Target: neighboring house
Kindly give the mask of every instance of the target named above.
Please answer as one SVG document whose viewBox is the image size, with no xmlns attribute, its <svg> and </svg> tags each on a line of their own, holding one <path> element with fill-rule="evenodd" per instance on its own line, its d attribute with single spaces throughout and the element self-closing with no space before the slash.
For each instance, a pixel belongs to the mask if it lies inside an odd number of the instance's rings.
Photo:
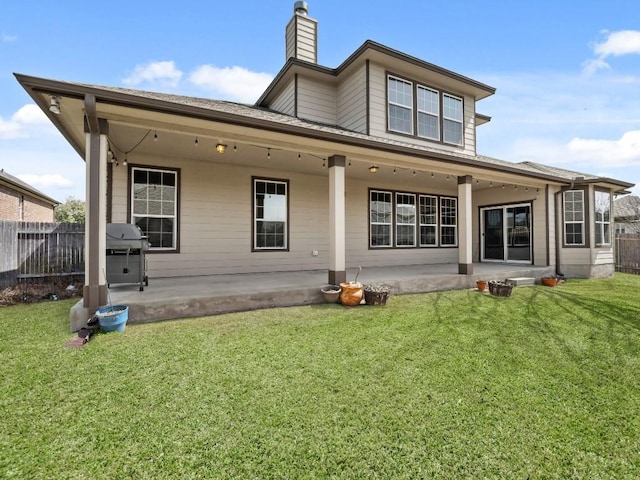
<svg viewBox="0 0 640 480">
<path fill-rule="evenodd" d="M 54 209 L 60 203 L 51 198 L 19 179 L 9 174 L 2 169 L 0 172 L 0 220 L 36 222 L 54 222 Z"/>
<path fill-rule="evenodd" d="M 617 234 L 632 233 L 636 234 L 640 233 L 640 197 L 631 195 L 614 200 L 614 210 L 615 232 Z"/>
<path fill-rule="evenodd" d="M 476 131 L 491 119 L 477 110 L 480 101 L 496 93 L 493 87 L 368 40 L 336 69 L 317 65 L 317 22 L 308 16 L 306 2 L 296 2 L 293 16 L 286 28 L 286 63 L 255 105 L 53 80 L 16 75 L 19 82 L 86 162 L 87 171 L 88 243 L 84 305 L 88 308 L 106 304 L 105 265 L 105 222 L 130 222 L 139 225 L 149 237 L 148 276 L 162 277 L 327 269 L 329 283 L 344 281 L 348 267 L 457 264 L 459 274 L 470 275 L 476 262 L 498 262 L 552 267 L 570 277 L 610 276 L 614 270 L 610 217 L 613 193 L 625 193 L 632 183 L 530 163 L 513 163 L 476 154 Z"/>
</svg>

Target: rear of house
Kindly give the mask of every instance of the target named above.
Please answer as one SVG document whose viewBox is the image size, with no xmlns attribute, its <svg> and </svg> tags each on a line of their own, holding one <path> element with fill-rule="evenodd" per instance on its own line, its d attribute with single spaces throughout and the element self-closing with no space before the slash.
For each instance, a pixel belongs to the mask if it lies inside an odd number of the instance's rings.
<svg viewBox="0 0 640 480">
<path fill-rule="evenodd" d="M 286 29 L 286 63 L 255 105 L 50 80 L 17 75 L 19 81 L 86 161 L 88 219 L 85 306 L 89 309 L 106 303 L 106 288 L 101 273 L 105 266 L 105 223 L 134 223 L 142 229 L 152 245 L 147 259 L 150 278 L 326 269 L 329 283 L 344 282 L 349 267 L 456 264 L 461 275 L 472 275 L 474 263 L 489 262 L 552 267 L 566 276 L 606 276 L 614 272 L 611 218 L 613 195 L 626 192 L 632 183 L 530 163 L 514 163 L 478 155 L 476 145 L 477 130 L 492 119 L 476 109 L 480 101 L 496 92 L 493 87 L 368 40 L 336 69 L 317 65 L 317 22 L 309 17 L 306 2 L 296 2 L 293 16 Z"/>
</svg>

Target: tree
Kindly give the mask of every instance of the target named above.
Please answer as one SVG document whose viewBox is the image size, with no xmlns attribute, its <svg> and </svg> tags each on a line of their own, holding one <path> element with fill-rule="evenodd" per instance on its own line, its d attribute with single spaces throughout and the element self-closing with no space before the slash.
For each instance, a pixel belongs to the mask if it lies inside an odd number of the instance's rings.
<svg viewBox="0 0 640 480">
<path fill-rule="evenodd" d="M 61 223 L 85 223 L 85 202 L 69 195 L 65 200 L 65 202 L 57 206 L 54 213 L 55 221 Z"/>
</svg>

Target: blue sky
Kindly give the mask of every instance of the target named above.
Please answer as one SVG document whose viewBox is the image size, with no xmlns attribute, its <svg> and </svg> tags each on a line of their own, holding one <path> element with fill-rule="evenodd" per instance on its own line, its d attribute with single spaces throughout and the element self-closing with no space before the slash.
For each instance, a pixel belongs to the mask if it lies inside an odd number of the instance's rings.
<svg viewBox="0 0 640 480">
<path fill-rule="evenodd" d="M 319 64 L 336 68 L 367 38 L 498 88 L 495 95 L 478 103 L 478 110 L 494 119 L 478 129 L 478 153 L 516 162 L 528 160 L 611 177 L 640 184 L 640 22 L 637 0 L 596 0 L 585 2 L 564 0 L 527 2 L 450 0 L 446 2 L 404 0 L 389 2 L 309 0 L 309 15 L 318 20 Z M 293 12 L 293 0 L 245 0 L 238 2 L 115 0 L 107 3 L 31 0 L 3 0 L 0 4 L 0 168 L 24 180 L 60 202 L 69 196 L 84 199 L 84 162 L 48 122 L 14 78 L 14 72 L 51 79 L 152 90 L 253 103 L 284 63 L 284 29 Z"/>
</svg>

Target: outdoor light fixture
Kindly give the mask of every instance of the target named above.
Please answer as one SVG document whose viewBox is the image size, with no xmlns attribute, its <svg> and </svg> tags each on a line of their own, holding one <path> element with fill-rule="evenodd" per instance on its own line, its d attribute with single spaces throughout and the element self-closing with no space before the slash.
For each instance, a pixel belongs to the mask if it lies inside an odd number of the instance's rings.
<svg viewBox="0 0 640 480">
<path fill-rule="evenodd" d="M 220 154 L 224 154 L 226 151 L 227 146 L 226 144 L 218 143 L 216 146 L 216 151 Z"/>
<path fill-rule="evenodd" d="M 50 100 L 50 102 L 49 111 L 57 115 L 59 115 L 61 112 L 60 106 L 57 97 L 53 96 L 52 96 Z"/>
<path fill-rule="evenodd" d="M 375 165 L 373 165 L 369 167 L 369 172 L 372 173 L 377 173 L 378 171 L 378 167 Z"/>
</svg>

